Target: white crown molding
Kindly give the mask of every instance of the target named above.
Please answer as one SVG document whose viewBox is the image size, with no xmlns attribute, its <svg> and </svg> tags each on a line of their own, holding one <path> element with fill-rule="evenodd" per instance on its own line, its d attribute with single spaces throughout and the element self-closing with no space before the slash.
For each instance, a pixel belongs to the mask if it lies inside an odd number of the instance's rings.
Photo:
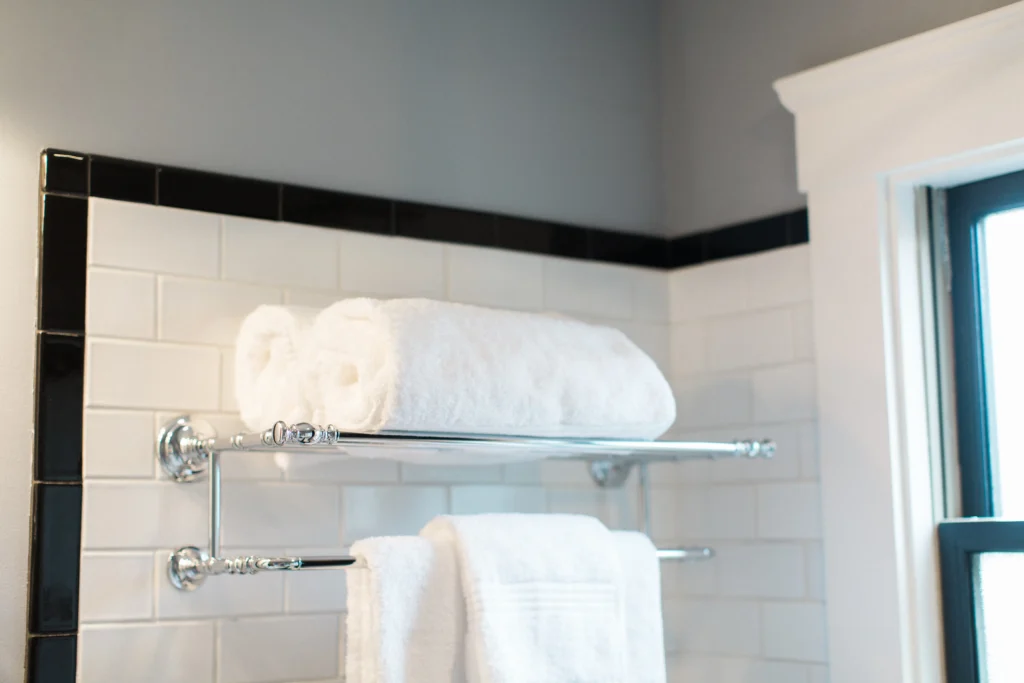
<svg viewBox="0 0 1024 683">
<path fill-rule="evenodd" d="M 1024 2 L 1018 2 L 998 9 L 777 80 L 774 87 L 784 106 L 796 115 L 843 97 L 862 96 L 869 91 L 889 86 L 901 80 L 917 80 L 925 72 L 932 72 L 954 66 L 972 66 L 984 63 L 998 63 L 1007 52 L 1019 52 L 1024 44 Z"/>
</svg>

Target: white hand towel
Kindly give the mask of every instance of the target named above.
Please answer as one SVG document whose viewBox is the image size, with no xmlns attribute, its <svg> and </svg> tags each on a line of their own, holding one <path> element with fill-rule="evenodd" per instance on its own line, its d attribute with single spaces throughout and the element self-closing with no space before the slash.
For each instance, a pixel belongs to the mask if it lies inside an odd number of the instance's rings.
<svg viewBox="0 0 1024 683">
<path fill-rule="evenodd" d="M 306 384 L 315 422 L 330 423 L 343 430 L 359 432 L 397 431 L 587 437 L 654 438 L 665 432 L 675 419 L 675 405 L 671 389 L 654 362 L 619 330 L 556 316 L 509 311 L 421 299 L 351 299 L 338 302 L 319 314 L 311 330 Z"/>
<path fill-rule="evenodd" d="M 490 515 L 438 517 L 421 530 L 421 536 L 455 546 L 466 609 L 466 676 L 469 683 L 624 683 L 631 680 L 627 674 L 626 625 L 623 610 L 624 591 L 618 553 L 610 532 L 595 518 L 572 515 L 534 515 L 496 514 Z"/>
<path fill-rule="evenodd" d="M 352 545 L 351 552 L 361 560 L 361 567 L 346 569 L 347 605 L 345 672 L 347 683 L 463 683 L 463 635 L 464 611 L 453 547 L 449 544 L 439 544 L 421 536 L 364 539 Z"/>
<path fill-rule="evenodd" d="M 619 558 L 624 589 L 627 669 L 629 683 L 666 683 L 666 669 L 660 579 L 660 567 L 655 547 L 644 533 L 629 531 L 617 531 L 612 533 Z"/>
<path fill-rule="evenodd" d="M 281 419 L 289 424 L 312 420 L 312 411 L 308 403 L 299 361 L 307 353 L 305 347 L 310 326 L 318 311 L 310 308 L 265 305 L 258 308 L 245 318 L 237 336 L 235 358 L 235 392 L 241 418 L 248 428 L 255 431 L 268 428 Z"/>
</svg>

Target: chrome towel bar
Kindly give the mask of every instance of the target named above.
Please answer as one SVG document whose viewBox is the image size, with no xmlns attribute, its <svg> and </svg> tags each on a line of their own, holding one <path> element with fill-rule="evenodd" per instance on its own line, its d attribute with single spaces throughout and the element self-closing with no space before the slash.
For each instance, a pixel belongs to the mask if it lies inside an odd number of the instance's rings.
<svg viewBox="0 0 1024 683">
<path fill-rule="evenodd" d="M 165 425 L 158 438 L 157 453 L 164 470 L 177 482 L 190 482 L 209 471 L 209 551 L 190 546 L 180 548 L 169 555 L 168 577 L 174 586 L 185 591 L 195 590 L 210 576 L 230 574 L 243 575 L 272 571 L 290 571 L 359 567 L 358 559 L 351 556 L 297 557 L 221 557 L 221 453 L 225 451 L 292 452 L 305 451 L 346 453 L 348 449 L 374 447 L 404 450 L 428 449 L 432 451 L 478 453 L 483 449 L 505 457 L 527 451 L 545 456 L 586 461 L 590 464 L 590 475 L 601 487 L 618 487 L 626 481 L 633 466 L 638 466 L 639 502 L 642 531 L 651 536 L 648 463 L 696 459 L 737 458 L 771 458 L 775 451 L 775 444 L 768 440 L 749 440 L 730 442 L 686 442 L 601 439 L 524 438 L 494 435 L 396 433 L 374 434 L 354 434 L 303 423 L 289 426 L 281 422 L 262 432 L 236 435 L 226 439 L 201 433 L 188 416 L 182 416 Z M 658 558 L 664 560 L 699 560 L 714 557 L 713 549 L 705 547 L 658 549 Z"/>
</svg>

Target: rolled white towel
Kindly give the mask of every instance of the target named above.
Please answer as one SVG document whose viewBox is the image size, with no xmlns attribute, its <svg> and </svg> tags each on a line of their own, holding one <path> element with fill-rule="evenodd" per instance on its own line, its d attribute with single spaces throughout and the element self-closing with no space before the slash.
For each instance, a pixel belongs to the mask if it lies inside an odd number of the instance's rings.
<svg viewBox="0 0 1024 683">
<path fill-rule="evenodd" d="M 308 354 L 303 355 L 308 404 L 313 408 L 312 420 L 356 432 L 398 431 L 652 439 L 664 433 L 675 419 L 675 403 L 669 385 L 653 361 L 619 330 L 562 317 L 494 309 L 421 299 L 378 300 L 362 298 L 341 301 L 319 313 L 311 329 Z"/>
<path fill-rule="evenodd" d="M 279 420 L 292 423 L 312 420 L 312 411 L 306 399 L 300 360 L 307 352 L 305 348 L 309 330 L 318 310 L 311 308 L 265 305 L 256 309 L 244 320 L 237 337 L 235 352 L 235 393 L 242 421 L 252 430 L 267 429 Z"/>
</svg>

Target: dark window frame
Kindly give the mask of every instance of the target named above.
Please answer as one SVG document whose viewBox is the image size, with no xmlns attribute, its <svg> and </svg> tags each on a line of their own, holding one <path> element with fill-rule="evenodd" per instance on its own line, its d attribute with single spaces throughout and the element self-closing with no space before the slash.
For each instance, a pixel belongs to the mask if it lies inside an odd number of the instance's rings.
<svg viewBox="0 0 1024 683">
<path fill-rule="evenodd" d="M 983 254 L 979 227 L 983 219 L 990 214 L 1024 206 L 1024 171 L 950 188 L 947 192 L 947 228 L 950 288 L 953 320 L 953 350 L 957 429 L 957 445 L 961 487 L 961 502 L 964 519 L 942 522 L 938 529 L 947 680 L 953 683 L 982 683 L 982 656 L 978 630 L 978 607 L 975 597 L 979 582 L 976 570 L 976 556 L 994 551 L 1024 553 L 1024 522 L 996 519 L 998 508 L 994 487 L 995 467 L 989 431 L 989 389 L 986 376 L 986 324 L 984 308 L 985 284 L 981 266 Z"/>
</svg>

